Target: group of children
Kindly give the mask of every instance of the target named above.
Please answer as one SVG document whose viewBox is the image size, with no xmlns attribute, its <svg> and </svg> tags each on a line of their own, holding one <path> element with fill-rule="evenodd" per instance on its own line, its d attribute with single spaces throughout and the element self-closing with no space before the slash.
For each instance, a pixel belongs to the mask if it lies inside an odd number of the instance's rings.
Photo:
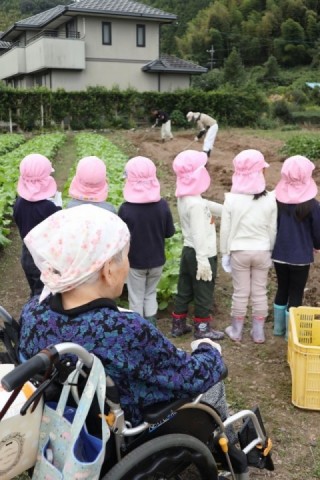
<svg viewBox="0 0 320 480">
<path fill-rule="evenodd" d="M 206 167 L 208 152 L 189 150 L 179 153 L 172 162 L 176 178 L 176 196 L 183 241 L 178 282 L 172 315 L 172 337 L 179 337 L 193 330 L 187 323 L 190 304 L 194 304 L 193 315 L 194 339 L 221 340 L 225 334 L 213 328 L 212 309 L 218 254 L 215 218 L 221 216 L 220 245 L 222 268 L 231 274 L 233 287 L 230 324 L 225 331 L 230 340 L 240 342 L 249 302 L 252 307 L 252 340 L 257 344 L 265 342 L 264 323 L 268 314 L 268 273 L 273 261 L 278 283 L 274 304 L 274 335 L 286 335 L 289 307 L 302 305 L 304 290 L 315 250 L 320 249 L 320 206 L 316 199 L 317 187 L 311 176 L 315 165 L 304 156 L 289 157 L 283 164 L 280 179 L 273 192 L 266 191 L 264 170 L 270 166 L 258 150 L 248 149 L 239 153 L 233 160 L 232 190 L 225 194 L 224 205 L 202 198 L 212 181 Z M 127 280 L 129 307 L 156 325 L 158 307 L 157 288 L 165 262 L 165 239 L 174 236 L 175 230 L 172 216 L 168 203 L 162 198 L 155 165 L 152 160 L 141 156 L 130 159 L 125 167 L 124 201 L 118 210 L 107 201 L 108 187 L 105 162 L 94 156 L 80 159 L 69 189 L 70 201 L 65 208 L 74 208 L 84 203 L 91 203 L 117 214 L 128 226 L 131 236 L 129 255 L 130 268 Z M 22 239 L 35 226 L 62 207 L 54 178 L 52 164 L 45 156 L 32 154 L 22 159 L 17 190 L 19 195 L 14 206 L 14 217 Z M 23 243 L 21 262 L 29 284 L 32 296 L 41 293 L 43 287 L 39 272 L 27 248 Z"/>
</svg>

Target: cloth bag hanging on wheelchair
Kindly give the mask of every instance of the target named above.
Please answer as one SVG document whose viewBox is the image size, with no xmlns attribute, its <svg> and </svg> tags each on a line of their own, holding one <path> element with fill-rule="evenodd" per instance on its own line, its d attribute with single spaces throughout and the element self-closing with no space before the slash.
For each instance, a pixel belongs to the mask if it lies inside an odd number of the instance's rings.
<svg viewBox="0 0 320 480">
<path fill-rule="evenodd" d="M 67 402 L 70 392 L 70 386 L 74 381 L 74 371 L 70 374 L 59 398 L 58 405 L 52 402 L 45 404 L 41 422 L 38 455 L 32 479 L 41 480 L 48 478 L 52 480 L 73 480 L 77 478 L 94 480 L 99 478 L 101 468 L 104 460 L 106 443 L 111 435 L 104 416 L 105 393 L 106 385 L 105 372 L 100 360 L 96 356 L 77 408 L 67 406 Z M 101 415 L 101 439 L 89 434 L 86 428 L 85 423 L 95 395 L 96 394 Z"/>
<path fill-rule="evenodd" d="M 31 413 L 32 407 L 30 407 L 24 416 L 20 415 L 20 409 L 35 390 L 34 386 L 31 382 L 27 382 L 22 388 L 20 392 L 0 422 L 0 480 L 9 480 L 24 472 L 35 464 L 38 450 L 39 433 L 43 406 L 43 400 L 39 402 L 35 410 Z M 12 394 L 6 391 L 0 385 L 0 412 Z M 0 379 L 16 367 L 13 364 L 0 364 Z"/>
</svg>

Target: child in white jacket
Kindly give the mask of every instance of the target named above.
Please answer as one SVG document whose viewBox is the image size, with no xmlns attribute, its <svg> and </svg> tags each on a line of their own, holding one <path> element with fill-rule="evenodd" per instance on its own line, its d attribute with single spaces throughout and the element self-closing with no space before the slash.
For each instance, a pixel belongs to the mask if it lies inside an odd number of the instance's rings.
<svg viewBox="0 0 320 480">
<path fill-rule="evenodd" d="M 175 194 L 177 198 L 179 216 L 184 240 L 181 258 L 177 293 L 174 304 L 172 331 L 172 336 L 177 337 L 187 333 L 191 330 L 186 323 L 189 303 L 194 302 L 194 338 L 208 338 L 215 340 L 223 338 L 224 333 L 213 330 L 210 325 L 215 281 L 217 266 L 217 257 L 216 234 L 214 216 L 221 216 L 222 205 L 202 198 L 201 194 L 207 190 L 210 184 L 210 176 L 205 166 L 207 162 L 207 154 L 192 150 L 186 150 L 177 155 L 173 163 L 173 168 L 176 174 L 176 190 Z"/>
<path fill-rule="evenodd" d="M 222 212 L 220 235 L 220 248 L 222 255 L 222 265 L 224 270 L 232 274 L 233 291 L 231 313 L 231 325 L 226 328 L 227 335 L 234 341 L 241 341 L 243 327 L 249 301 L 251 298 L 252 310 L 252 325 L 251 336 L 255 343 L 265 343 L 264 323 L 268 313 L 267 284 L 269 268 L 272 266 L 271 255 L 276 235 L 277 207 L 274 193 L 267 192 L 264 174 L 264 169 L 269 167 L 260 151 L 249 149 L 239 153 L 233 160 L 234 168 L 231 192 L 226 194 Z"/>
</svg>

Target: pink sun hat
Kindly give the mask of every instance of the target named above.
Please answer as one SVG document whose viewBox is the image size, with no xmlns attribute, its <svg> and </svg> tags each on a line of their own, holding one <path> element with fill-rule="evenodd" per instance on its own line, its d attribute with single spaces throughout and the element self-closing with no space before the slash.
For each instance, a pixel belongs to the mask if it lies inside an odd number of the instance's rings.
<svg viewBox="0 0 320 480">
<path fill-rule="evenodd" d="M 306 157 L 299 155 L 298 155 L 287 158 L 283 164 L 281 171 L 281 178 L 276 186 L 275 191 L 276 199 L 282 203 L 291 204 L 297 204 L 305 202 L 316 197 L 318 190 L 317 186 L 312 177 L 312 173 L 315 167 L 315 165 Z"/>
<path fill-rule="evenodd" d="M 126 180 L 123 192 L 125 200 L 131 203 L 136 203 L 140 204 L 145 203 L 151 203 L 160 201 L 161 197 L 160 192 L 160 184 L 156 175 L 156 166 L 150 159 L 142 156 L 137 156 L 128 161 L 125 167 L 125 172 Z"/>
<path fill-rule="evenodd" d="M 193 150 L 185 150 L 176 156 L 173 162 L 173 169 L 176 174 L 176 191 L 175 193 L 176 197 L 180 197 L 192 195 L 199 195 L 205 192 L 209 188 L 211 181 L 210 176 L 205 166 L 208 158 L 206 153 Z"/>
<path fill-rule="evenodd" d="M 260 151 L 253 149 L 248 149 L 240 152 L 233 160 L 234 169 L 234 173 L 232 177 L 232 184 L 231 191 L 232 193 L 247 194 L 258 194 L 264 192 L 266 185 L 263 169 L 269 167 L 269 164 L 265 160 L 263 155 Z"/>
<path fill-rule="evenodd" d="M 69 195 L 74 199 L 96 202 L 100 202 L 105 201 L 108 195 L 108 185 L 106 177 L 106 165 L 102 160 L 95 156 L 89 156 L 81 159 L 78 163 L 76 173 L 71 182 L 69 189 Z"/>
<path fill-rule="evenodd" d="M 50 198 L 50 197 L 54 196 L 57 191 L 57 184 L 51 174 L 54 170 L 50 161 L 44 156 L 40 154 L 32 153 L 23 158 L 20 164 L 20 175 L 17 186 L 17 191 L 20 196 L 26 200 L 34 202 Z"/>
</svg>

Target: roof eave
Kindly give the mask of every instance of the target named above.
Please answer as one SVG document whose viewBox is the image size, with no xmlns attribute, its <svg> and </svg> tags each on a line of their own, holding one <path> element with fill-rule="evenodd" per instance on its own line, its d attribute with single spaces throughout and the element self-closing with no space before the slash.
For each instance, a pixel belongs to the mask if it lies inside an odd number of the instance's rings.
<svg viewBox="0 0 320 480">
<path fill-rule="evenodd" d="M 47 22 L 39 24 L 26 24 L 20 23 L 22 22 L 16 23 L 6 31 L 3 34 L 1 38 L 3 39 L 4 38 L 6 34 L 8 34 L 14 30 L 19 31 L 31 30 L 36 29 L 43 28 L 50 24 L 51 22 L 64 15 L 67 9 L 65 6 L 64 10 L 58 13 L 53 17 L 48 20 Z"/>
<path fill-rule="evenodd" d="M 165 69 L 157 68 L 159 69 L 154 69 L 142 68 L 143 71 L 147 73 L 175 73 L 194 74 L 200 74 L 207 73 L 208 69 L 204 69 L 200 71 L 199 70 L 185 69 L 168 69 L 170 68 Z"/>
<path fill-rule="evenodd" d="M 124 17 L 142 18 L 161 21 L 161 22 L 165 21 L 168 23 L 178 20 L 176 15 L 159 15 L 145 14 L 141 13 L 141 14 L 126 12 L 117 12 L 111 10 L 107 12 L 107 16 Z M 106 16 L 106 11 L 103 11 L 95 9 L 88 9 L 74 8 L 66 7 L 67 11 L 75 13 L 83 14 L 87 13 L 89 14 L 102 15 Z"/>
</svg>

